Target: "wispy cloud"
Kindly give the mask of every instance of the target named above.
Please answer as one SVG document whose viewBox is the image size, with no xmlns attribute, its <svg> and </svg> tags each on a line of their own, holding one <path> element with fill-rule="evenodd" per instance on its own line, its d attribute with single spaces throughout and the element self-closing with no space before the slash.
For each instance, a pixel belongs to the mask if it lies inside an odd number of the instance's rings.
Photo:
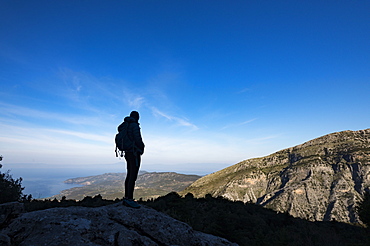
<svg viewBox="0 0 370 246">
<path fill-rule="evenodd" d="M 227 125 L 221 128 L 221 130 L 223 130 L 234 127 L 240 127 L 240 126 L 248 124 L 256 120 L 257 120 L 257 118 L 253 118 L 255 119 L 248 120 L 240 123 L 232 124 Z"/>
<path fill-rule="evenodd" d="M 132 92 L 127 89 L 125 89 L 123 93 L 124 94 L 125 102 L 131 109 L 140 109 L 145 102 L 145 98 L 141 95 L 136 94 Z"/>
<path fill-rule="evenodd" d="M 270 135 L 257 138 L 250 139 L 246 139 L 245 142 L 253 144 L 259 144 L 264 143 L 269 140 L 279 138 L 284 134 L 276 134 L 274 135 Z"/>
<path fill-rule="evenodd" d="M 53 129 L 46 129 L 44 130 L 53 133 L 55 133 L 67 136 L 71 136 L 79 138 L 79 139 L 92 141 L 104 143 L 108 144 L 112 144 L 112 136 L 99 135 L 99 134 L 86 133 L 74 131 L 59 130 Z"/>
<path fill-rule="evenodd" d="M 103 135 L 104 134 L 86 132 L 70 131 L 62 129 L 54 129 L 39 127 L 21 126 L 17 126 L 1 123 L 0 124 L 1 129 L 0 132 L 2 137 L 6 137 L 9 139 L 13 139 L 18 141 L 27 139 L 33 142 L 44 142 L 52 145 L 56 143 L 58 144 L 63 143 L 68 139 L 69 143 L 76 142 L 83 140 L 87 140 L 95 144 L 97 143 L 102 144 L 112 144 L 113 141 L 111 136 Z M 73 137 L 73 141 L 69 141 L 72 139 Z"/>
<path fill-rule="evenodd" d="M 221 142 L 214 141 L 213 137 L 209 136 L 210 137 L 199 136 L 195 133 L 191 134 L 186 135 L 176 136 L 173 135 L 165 136 L 157 134 L 153 135 L 149 134 L 146 138 L 146 144 L 147 148 L 145 156 L 151 163 L 166 164 L 202 163 L 229 163 L 231 155 L 237 161 L 243 154 L 241 144 L 234 140 L 232 144 L 225 144 L 228 140 Z"/>
<path fill-rule="evenodd" d="M 245 88 L 239 91 L 237 91 L 237 94 L 240 94 L 245 93 L 249 91 L 251 91 L 251 89 L 247 88 Z"/>
<path fill-rule="evenodd" d="M 178 125 L 180 126 L 189 127 L 193 130 L 198 130 L 198 127 L 190 122 L 185 118 L 181 118 L 169 115 L 161 111 L 154 107 L 151 107 L 152 112 L 155 116 L 159 116 L 163 117 L 168 120 L 174 122 Z"/>
<path fill-rule="evenodd" d="M 28 163 L 35 159 L 42 162 L 58 163 L 62 163 L 67 160 L 75 162 L 86 163 L 101 163 L 114 161 L 114 146 L 113 137 L 96 133 L 88 133 L 58 129 L 51 129 L 39 127 L 19 126 L 9 125 L 0 123 L 0 142 L 2 146 L 3 155 L 7 155 L 10 162 L 23 162 Z"/>
<path fill-rule="evenodd" d="M 147 89 L 144 87 L 138 92 L 133 88 L 131 83 L 122 79 L 106 78 L 108 77 L 99 78 L 87 73 L 73 71 L 69 69 L 60 69 L 59 76 L 63 81 L 64 89 L 65 93 L 65 97 L 78 107 L 97 113 L 106 113 L 107 110 L 112 112 L 129 110 L 134 109 L 139 110 L 147 104 L 149 99 L 145 96 Z"/>
<path fill-rule="evenodd" d="M 45 105 L 36 100 L 32 103 L 13 104 L 0 102 L 0 142 L 5 154 L 14 162 L 27 162 L 32 158 L 51 163 L 112 163 L 117 162 L 114 153 L 114 134 L 116 133 L 117 119 L 132 109 L 140 110 L 146 123 L 154 123 L 149 125 L 143 124 L 143 137 L 147 148 L 143 163 L 147 164 L 151 163 L 155 170 L 155 164 L 166 163 L 223 163 L 229 162 L 231 157 L 235 161 L 244 157 L 246 147 L 249 143 L 239 136 L 235 139 L 226 132 L 207 132 L 205 128 L 200 129 L 194 122 L 185 116 L 188 108 L 180 108 L 173 96 L 161 87 L 140 87 L 140 91 L 130 88 L 130 83 L 126 83 L 116 79 L 98 78 L 88 74 L 76 72 L 69 70 L 63 70 L 63 81 L 44 89 L 43 93 L 48 93 L 46 99 L 58 97 L 58 101 L 50 101 L 50 105 Z M 251 119 L 223 127 L 223 129 L 245 125 L 257 119 Z M 22 155 L 18 155 L 18 150 L 22 150 Z M 41 85 L 35 90 L 42 90 Z M 57 91 L 64 95 L 56 95 Z"/>
<path fill-rule="evenodd" d="M 93 116 L 83 116 L 71 114 L 65 114 L 43 111 L 26 107 L 9 104 L 4 103 L 0 102 L 0 115 L 4 115 L 9 120 L 13 116 L 17 118 L 20 123 L 28 118 L 43 120 L 50 120 L 54 122 L 60 122 L 67 123 L 75 125 L 99 125 L 103 122 L 97 117 Z"/>
</svg>

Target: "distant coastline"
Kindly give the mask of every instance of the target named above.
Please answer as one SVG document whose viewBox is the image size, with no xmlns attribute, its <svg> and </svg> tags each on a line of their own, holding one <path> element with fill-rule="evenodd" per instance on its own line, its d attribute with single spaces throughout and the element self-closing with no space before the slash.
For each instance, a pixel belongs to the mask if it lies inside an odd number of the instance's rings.
<svg viewBox="0 0 370 246">
<path fill-rule="evenodd" d="M 9 170 L 13 178 L 22 178 L 22 187 L 24 187 L 23 193 L 28 195 L 31 194 L 33 198 L 40 199 L 50 197 L 58 194 L 63 190 L 69 189 L 75 187 L 79 187 L 82 185 L 76 184 L 72 184 L 64 183 L 64 181 L 72 178 L 83 177 L 91 175 L 97 175 L 105 172 L 101 170 L 90 170 L 74 168 L 73 169 L 67 168 L 63 169 L 59 168 L 35 168 L 29 167 L 25 168 L 24 165 L 22 166 L 8 164 L 4 164 L 2 170 L 4 172 Z"/>
<path fill-rule="evenodd" d="M 35 179 L 31 180 L 25 179 L 22 182 L 22 186 L 26 188 L 24 189 L 23 193 L 26 194 L 31 194 L 34 199 L 41 199 L 53 196 L 54 195 L 58 194 L 63 190 L 64 190 L 76 187 L 80 187 L 82 185 L 74 184 L 68 184 L 63 182 L 68 178 L 64 178 L 62 179 Z"/>
<path fill-rule="evenodd" d="M 38 199 L 48 198 L 60 194 L 61 191 L 81 186 L 81 184 L 71 183 L 66 183 L 63 181 L 84 177 L 100 175 L 106 173 L 122 173 L 126 171 L 125 165 L 122 163 L 118 163 L 111 165 L 91 165 L 89 169 L 87 166 L 71 166 L 73 165 L 55 166 L 46 164 L 32 163 L 24 163 L 14 164 L 2 163 L 3 165 L 2 172 L 9 170 L 13 178 L 22 178 L 22 187 L 26 188 L 24 189 L 23 193 L 28 195 L 31 194 L 33 198 Z M 207 174 L 207 172 L 194 172 L 183 170 L 177 170 L 182 168 L 177 167 L 176 170 L 171 170 L 178 173 L 191 175 L 192 174 L 203 176 Z M 157 172 L 165 172 L 171 167 L 163 165 L 158 165 Z M 141 174 L 147 171 L 142 170 Z M 153 172 L 152 170 L 147 172 Z"/>
</svg>

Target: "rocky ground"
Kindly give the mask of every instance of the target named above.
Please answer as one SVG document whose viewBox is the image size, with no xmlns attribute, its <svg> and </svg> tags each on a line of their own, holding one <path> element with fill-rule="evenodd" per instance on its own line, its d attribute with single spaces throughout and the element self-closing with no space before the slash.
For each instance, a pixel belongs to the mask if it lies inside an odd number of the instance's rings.
<svg viewBox="0 0 370 246">
<path fill-rule="evenodd" d="M 87 207 L 76 207 L 54 208 L 30 212 L 25 212 L 23 204 L 15 202 L 0 205 L 0 245 L 9 246 L 14 245 L 27 246 L 46 245 L 50 246 L 57 245 L 92 246 L 125 245 L 237 245 L 230 242 L 225 239 L 193 230 L 190 226 L 155 210 L 144 206 L 139 209 L 134 209 L 123 206 L 119 203 L 95 208 Z"/>
</svg>

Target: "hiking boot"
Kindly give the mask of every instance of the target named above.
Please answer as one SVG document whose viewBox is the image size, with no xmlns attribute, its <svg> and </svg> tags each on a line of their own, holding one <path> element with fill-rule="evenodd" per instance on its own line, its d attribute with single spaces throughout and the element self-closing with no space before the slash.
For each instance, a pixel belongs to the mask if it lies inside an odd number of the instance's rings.
<svg viewBox="0 0 370 246">
<path fill-rule="evenodd" d="M 133 199 L 123 198 L 123 200 L 122 204 L 128 207 L 135 208 L 137 209 L 141 207 L 138 203 L 136 203 Z"/>
</svg>

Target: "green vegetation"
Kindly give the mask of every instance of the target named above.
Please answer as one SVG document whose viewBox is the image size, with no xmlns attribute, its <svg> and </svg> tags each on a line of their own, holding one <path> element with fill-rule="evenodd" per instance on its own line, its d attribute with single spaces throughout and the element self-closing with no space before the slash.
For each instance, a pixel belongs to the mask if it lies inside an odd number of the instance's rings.
<svg viewBox="0 0 370 246">
<path fill-rule="evenodd" d="M 24 187 L 22 187 L 21 182 L 22 182 L 22 178 L 14 179 L 13 178 L 11 174 L 8 171 L 4 173 L 0 172 L 0 189 L 1 193 L 0 198 L 0 204 L 4 203 L 9 202 L 19 201 L 23 199 L 31 199 L 31 196 L 29 196 L 23 195 L 23 191 Z M 1 155 L 0 157 L 0 161 L 2 161 L 3 157 Z M 2 168 L 2 166 L 0 163 L 0 168 Z"/>
<path fill-rule="evenodd" d="M 272 173 L 277 173 L 282 171 L 280 170 L 284 170 L 283 169 L 288 167 L 290 165 L 286 164 L 282 164 L 284 165 L 269 166 L 261 168 L 261 171 L 266 175 L 270 175 Z"/>
<path fill-rule="evenodd" d="M 190 193 L 183 198 L 176 193 L 171 193 L 162 197 L 142 203 L 159 211 L 163 212 L 176 219 L 187 223 L 196 230 L 211 234 L 225 238 L 242 246 L 265 245 L 303 246 L 308 245 L 313 246 L 318 245 L 369 245 L 370 239 L 368 236 L 369 231 L 365 228 L 344 223 L 334 222 L 310 222 L 302 219 L 294 218 L 288 214 L 276 213 L 276 212 L 251 203 L 233 202 L 220 197 L 214 198 L 210 195 L 206 195 L 205 198 L 196 198 Z"/>
</svg>

